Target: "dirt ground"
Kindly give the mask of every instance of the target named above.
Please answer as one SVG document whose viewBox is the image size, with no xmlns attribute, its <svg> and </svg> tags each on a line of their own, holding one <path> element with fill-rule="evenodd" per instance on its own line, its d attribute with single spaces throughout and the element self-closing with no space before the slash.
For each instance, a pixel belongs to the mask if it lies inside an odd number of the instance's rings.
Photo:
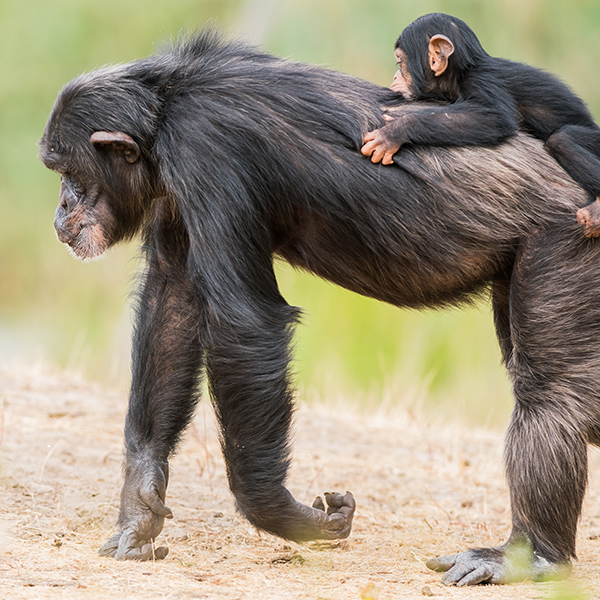
<svg viewBox="0 0 600 600">
<path fill-rule="evenodd" d="M 578 538 L 579 560 L 567 585 L 526 583 L 509 586 L 486 586 L 464 589 L 439 585 L 439 575 L 426 569 L 424 559 L 482 545 L 497 545 L 509 532 L 510 512 L 501 459 L 502 435 L 441 424 L 407 410 L 366 415 L 344 408 L 299 408 L 296 419 L 293 467 L 288 486 L 297 498 L 310 503 L 315 495 L 330 490 L 351 490 L 359 502 L 352 535 L 347 541 L 298 545 L 258 532 L 236 513 L 227 486 L 210 404 L 204 401 L 172 465 L 168 502 L 175 515 L 161 536 L 171 549 L 167 559 L 153 563 L 122 563 L 96 555 L 116 520 L 121 476 L 122 429 L 127 400 L 124 394 L 107 391 L 73 377 L 45 369 L 0 371 L 0 597 L 14 599 L 95 598 L 244 599 L 378 600 L 435 596 L 450 598 L 594 598 L 600 582 L 600 481 L 593 475 L 599 471 L 600 457 L 592 453 L 590 485 Z"/>
</svg>

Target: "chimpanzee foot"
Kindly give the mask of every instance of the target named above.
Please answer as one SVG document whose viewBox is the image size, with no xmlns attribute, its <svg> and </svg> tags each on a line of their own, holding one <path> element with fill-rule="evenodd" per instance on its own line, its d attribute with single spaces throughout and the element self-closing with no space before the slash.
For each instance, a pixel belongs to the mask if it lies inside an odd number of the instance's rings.
<svg viewBox="0 0 600 600">
<path fill-rule="evenodd" d="M 577 212 L 577 219 L 579 224 L 583 226 L 585 236 L 589 238 L 594 237 L 600 237 L 600 200 L 598 197 L 595 201 L 581 208 Z"/>
<path fill-rule="evenodd" d="M 295 507 L 300 510 L 295 516 L 294 520 L 286 537 L 298 542 L 327 539 L 331 540 L 347 538 L 351 531 L 353 518 L 356 507 L 355 498 L 348 492 L 344 495 L 337 493 L 325 493 L 325 503 L 320 496 L 314 500 L 312 507 L 307 506 L 297 502 Z"/>
<path fill-rule="evenodd" d="M 168 478 L 168 464 L 148 460 L 140 460 L 126 464 L 125 482 L 122 492 L 120 513 L 118 524 L 120 530 L 102 545 L 99 551 L 100 556 L 113 557 L 118 560 L 143 560 L 161 559 L 167 556 L 169 548 L 163 547 L 154 548 L 154 540 L 162 530 L 165 518 L 172 518 L 172 512 L 164 503 Z"/>
<path fill-rule="evenodd" d="M 506 584 L 526 580 L 541 581 L 563 579 L 571 573 L 571 563 L 553 563 L 544 558 L 537 556 L 527 544 L 506 545 L 500 547 L 475 549 L 457 554 L 428 560 L 426 566 L 433 570 L 446 573 L 442 579 L 442 584 L 464 586 L 488 583 L 497 584 Z"/>
</svg>

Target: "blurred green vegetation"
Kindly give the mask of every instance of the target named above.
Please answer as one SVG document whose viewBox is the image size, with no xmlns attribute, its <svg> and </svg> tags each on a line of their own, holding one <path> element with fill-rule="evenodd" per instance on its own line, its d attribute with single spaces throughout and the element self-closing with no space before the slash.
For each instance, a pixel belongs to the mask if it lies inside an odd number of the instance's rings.
<svg viewBox="0 0 600 600">
<path fill-rule="evenodd" d="M 102 261 L 84 265 L 73 261 L 54 236 L 52 223 L 59 185 L 58 176 L 45 170 L 37 160 L 37 143 L 59 88 L 76 75 L 107 63 L 128 61 L 146 55 L 167 39 L 211 22 L 254 41 L 277 55 L 328 66 L 387 85 L 394 71 L 393 44 L 402 27 L 421 14 L 433 11 L 449 12 L 469 22 L 491 54 L 535 64 L 559 75 L 586 100 L 595 114 L 600 116 L 600 81 L 596 57 L 600 49 L 600 4 L 594 0 L 509 0 L 482 2 L 475 0 L 328 0 L 102 0 L 0 0 L 0 315 L 0 362 L 5 365 L 15 359 L 30 364 L 42 358 L 62 367 L 80 370 L 87 376 L 108 385 L 128 385 L 130 316 L 127 300 L 137 266 L 135 244 L 116 248 Z M 300 275 L 283 266 L 278 269 L 282 290 L 289 302 L 305 309 L 303 324 L 298 328 L 296 372 L 301 394 L 310 399 L 342 396 L 364 403 L 422 402 L 447 414 L 455 412 L 477 422 L 504 423 L 511 407 L 509 387 L 500 363 L 487 303 L 475 308 L 419 314 L 403 311 L 358 297 L 309 276 Z"/>
</svg>

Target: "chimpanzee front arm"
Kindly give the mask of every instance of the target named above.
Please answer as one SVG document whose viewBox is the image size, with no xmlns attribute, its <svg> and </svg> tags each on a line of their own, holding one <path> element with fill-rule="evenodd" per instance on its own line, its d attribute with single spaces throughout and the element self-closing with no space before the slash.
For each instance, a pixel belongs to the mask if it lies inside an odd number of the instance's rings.
<svg viewBox="0 0 600 600">
<path fill-rule="evenodd" d="M 164 504 L 168 479 L 168 459 L 173 452 L 182 432 L 191 419 L 198 399 L 198 387 L 203 355 L 202 332 L 202 313 L 197 292 L 193 292 L 185 272 L 186 241 L 181 232 L 166 230 L 149 243 L 147 275 L 139 297 L 133 347 L 132 383 L 128 413 L 125 428 L 125 480 L 122 488 L 118 532 L 101 547 L 100 554 L 121 559 L 147 560 L 166 556 L 167 548 L 154 549 L 153 541 L 162 529 L 165 518 L 172 517 L 171 510 Z"/>
</svg>

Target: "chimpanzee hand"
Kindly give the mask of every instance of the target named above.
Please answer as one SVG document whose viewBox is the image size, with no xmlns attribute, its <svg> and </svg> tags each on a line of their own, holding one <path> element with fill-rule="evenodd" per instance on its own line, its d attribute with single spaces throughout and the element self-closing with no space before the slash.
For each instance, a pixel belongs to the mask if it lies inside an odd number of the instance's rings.
<svg viewBox="0 0 600 600">
<path fill-rule="evenodd" d="M 350 492 L 346 492 L 345 496 L 339 493 L 325 493 L 325 498 L 327 507 L 320 496 L 316 497 L 312 505 L 313 508 L 326 513 L 327 517 L 322 514 L 322 531 L 327 533 L 326 539 L 343 539 L 349 536 L 352 526 L 352 522 L 356 506 L 355 500 L 353 496 Z"/>
<path fill-rule="evenodd" d="M 568 576 L 571 570 L 570 563 L 553 563 L 544 558 L 537 556 L 528 545 L 514 544 L 508 543 L 500 547 L 475 549 L 453 555 L 431 559 L 426 562 L 426 566 L 434 571 L 445 572 L 441 582 L 448 585 L 468 586 L 482 583 L 503 584 L 526 580 L 540 581 L 562 579 Z"/>
<path fill-rule="evenodd" d="M 400 120 L 384 113 L 383 117 L 386 122 L 384 126 L 366 134 L 363 142 L 364 144 L 361 149 L 361 153 L 366 156 L 370 156 L 373 163 L 380 162 L 385 165 L 389 165 L 393 164 L 393 156 L 405 142 Z"/>
<path fill-rule="evenodd" d="M 162 530 L 165 518 L 173 518 L 172 512 L 164 503 L 168 481 L 168 463 L 144 459 L 128 463 L 125 470 L 125 482 L 122 491 L 120 513 L 118 521 L 119 531 L 103 544 L 99 551 L 100 555 L 113 557 L 118 560 L 138 560 L 163 559 L 168 553 L 168 548 L 164 547 L 154 548 L 154 540 Z"/>
<path fill-rule="evenodd" d="M 294 500 L 286 489 L 287 499 L 293 509 L 288 514 L 286 526 L 281 532 L 276 532 L 278 535 L 297 542 L 304 542 L 314 540 L 323 540 L 344 539 L 350 534 L 356 505 L 353 495 L 349 492 L 344 495 L 337 493 L 325 493 L 325 503 L 321 497 L 317 497 L 313 503 L 312 507 Z"/>
</svg>

